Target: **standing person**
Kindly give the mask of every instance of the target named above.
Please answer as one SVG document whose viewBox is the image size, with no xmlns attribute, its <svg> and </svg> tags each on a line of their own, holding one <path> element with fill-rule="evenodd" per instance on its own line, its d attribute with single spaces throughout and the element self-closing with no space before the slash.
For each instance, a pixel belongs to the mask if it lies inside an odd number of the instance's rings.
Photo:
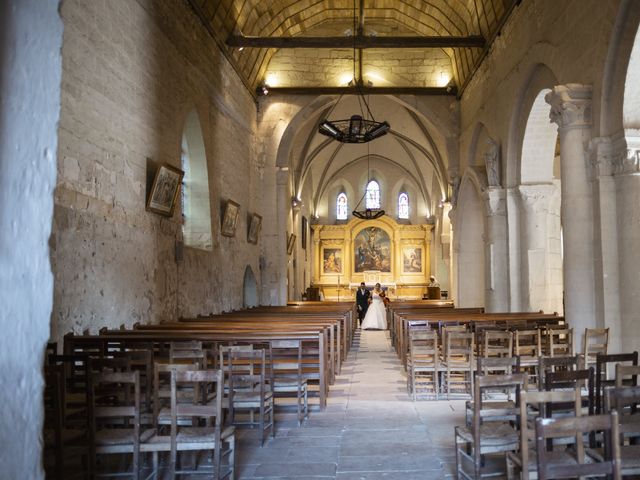
<svg viewBox="0 0 640 480">
<path fill-rule="evenodd" d="M 370 291 L 366 289 L 366 286 L 364 282 L 361 282 L 360 286 L 356 294 L 356 301 L 358 313 L 358 318 L 361 324 L 366 313 L 369 305 Z"/>
<path fill-rule="evenodd" d="M 361 326 L 362 330 L 369 329 L 384 330 L 387 328 L 386 315 L 386 308 L 383 300 L 384 296 L 380 284 L 377 283 L 371 295 L 372 300 Z"/>
<path fill-rule="evenodd" d="M 430 281 L 427 286 L 430 287 L 440 287 L 440 285 L 435 276 L 431 275 L 430 277 Z"/>
</svg>

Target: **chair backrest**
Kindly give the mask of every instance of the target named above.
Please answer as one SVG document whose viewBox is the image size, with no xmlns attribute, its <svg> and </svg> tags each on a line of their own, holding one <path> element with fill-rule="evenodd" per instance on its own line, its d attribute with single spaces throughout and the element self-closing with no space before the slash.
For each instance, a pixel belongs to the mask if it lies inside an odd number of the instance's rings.
<svg viewBox="0 0 640 480">
<path fill-rule="evenodd" d="M 143 350 L 127 350 L 120 352 L 112 352 L 110 355 L 114 358 L 127 358 L 130 364 L 130 369 L 139 371 L 142 391 L 142 395 L 145 400 L 145 406 L 147 411 L 151 411 L 152 405 L 154 370 L 153 369 L 154 361 L 153 352 L 150 348 Z"/>
<path fill-rule="evenodd" d="M 520 395 L 519 412 L 520 438 L 520 456 L 522 465 L 529 465 L 529 458 L 535 448 L 535 423 L 534 418 L 529 417 L 531 412 L 537 412 L 537 415 L 546 418 L 550 417 L 555 405 L 559 404 L 565 405 L 573 401 L 574 409 L 574 415 L 581 416 L 581 411 L 580 404 L 581 400 L 579 388 L 575 388 L 571 390 L 545 391 L 522 391 Z M 521 474 L 522 480 L 529 480 L 530 473 L 528 468 L 523 468 Z"/>
<path fill-rule="evenodd" d="M 544 354 L 548 356 L 571 356 L 575 355 L 573 329 L 565 326 L 547 326 L 543 332 L 543 340 Z"/>
<path fill-rule="evenodd" d="M 604 399 L 604 388 L 615 385 L 615 376 L 613 379 L 609 379 L 607 369 L 608 364 L 629 363 L 632 365 L 638 365 L 638 352 L 631 352 L 633 353 L 609 354 L 605 355 L 601 354 L 596 354 L 596 369 L 595 373 L 596 389 L 596 407 L 595 414 L 603 413 Z"/>
<path fill-rule="evenodd" d="M 477 375 L 488 375 L 492 373 L 511 374 L 516 373 L 520 373 L 520 358 L 517 356 L 510 356 L 506 357 L 477 357 Z"/>
<path fill-rule="evenodd" d="M 606 355 L 608 350 L 609 328 L 593 328 L 595 329 L 585 328 L 585 334 L 583 340 L 583 353 L 585 357 L 585 361 L 587 365 L 596 362 L 596 356 L 599 354 Z"/>
<path fill-rule="evenodd" d="M 154 363 L 153 386 L 153 412 L 154 424 L 158 427 L 159 416 L 162 409 L 170 406 L 171 392 L 171 374 L 175 371 L 188 371 L 193 370 L 193 365 L 185 364 L 172 364 Z"/>
<path fill-rule="evenodd" d="M 508 357 L 512 355 L 513 349 L 513 333 L 509 331 L 485 330 L 483 335 L 484 337 L 482 355 L 485 357 Z"/>
<path fill-rule="evenodd" d="M 455 332 L 447 332 L 445 338 L 446 338 L 445 345 L 445 355 L 449 356 L 452 355 L 473 355 L 474 339 L 473 333 L 466 333 L 454 331 Z"/>
<path fill-rule="evenodd" d="M 636 437 L 640 436 L 640 386 L 626 386 L 621 387 L 610 388 L 606 390 L 605 406 L 607 411 L 615 410 L 619 416 L 619 428 L 621 434 L 636 434 L 627 436 Z"/>
<path fill-rule="evenodd" d="M 196 366 L 200 369 L 205 368 L 207 360 L 206 354 L 206 350 L 204 349 L 201 341 L 187 341 L 183 342 L 170 342 L 170 364 L 182 363 L 191 364 Z"/>
<path fill-rule="evenodd" d="M 266 388 L 266 357 L 264 349 L 255 349 L 251 350 L 233 350 L 229 351 L 227 356 L 226 373 L 229 379 L 229 393 L 231 403 L 236 389 L 240 388 L 244 393 L 248 392 L 259 393 L 261 398 L 263 396 Z"/>
<path fill-rule="evenodd" d="M 544 386 L 545 390 L 550 391 L 560 389 L 577 388 L 581 391 L 586 388 L 586 397 L 582 397 L 581 406 L 586 407 L 589 415 L 592 415 L 595 409 L 595 392 L 594 369 L 591 367 L 587 369 L 560 371 L 555 372 L 547 371 L 545 375 L 545 381 Z"/>
<path fill-rule="evenodd" d="M 622 387 L 626 385 L 636 386 L 638 384 L 637 381 L 638 375 L 640 375 L 640 366 L 636 365 L 630 365 L 616 364 L 615 371 L 615 387 L 618 388 Z"/>
<path fill-rule="evenodd" d="M 538 358 L 541 354 L 541 335 L 539 329 L 520 330 L 515 330 L 514 347 L 514 354 L 521 357 Z"/>
<path fill-rule="evenodd" d="M 547 356 L 541 356 L 538 360 L 538 370 L 539 384 L 542 389 L 545 384 L 545 376 L 547 371 L 555 372 L 558 371 L 567 371 L 571 370 L 582 369 L 584 364 L 583 365 L 582 357 L 578 355 L 574 355 L 572 356 L 559 356 L 555 357 Z"/>
<path fill-rule="evenodd" d="M 278 376 L 285 375 L 296 375 L 298 378 L 298 385 L 301 385 L 303 367 L 302 358 L 302 340 L 289 339 L 291 340 L 271 340 L 269 344 L 269 353 L 271 378 L 271 384 L 274 385 Z"/>
<path fill-rule="evenodd" d="M 223 375 L 221 370 L 183 370 L 173 369 L 171 373 L 171 425 L 172 447 L 176 441 L 178 430 L 178 419 L 182 417 L 195 417 L 207 419 L 207 425 L 213 425 L 219 433 L 222 420 Z M 180 395 L 181 385 L 189 388 L 197 386 L 202 395 L 194 396 L 191 402 L 184 402 Z M 194 424 L 198 424 L 197 420 Z"/>
<path fill-rule="evenodd" d="M 585 476 L 607 475 L 617 479 L 621 479 L 620 466 L 620 449 L 618 441 L 618 414 L 614 410 L 611 414 L 557 418 L 536 418 L 536 437 L 538 476 L 540 480 L 581 477 Z M 565 450 L 567 454 L 575 455 L 575 462 L 554 462 L 553 452 L 547 450 L 547 441 L 556 438 L 565 438 L 572 436 L 575 440 L 575 449 Z M 592 434 L 597 432 L 604 432 L 604 460 L 600 462 L 593 461 L 592 457 L 586 455 L 582 438 L 584 434 Z"/>
</svg>

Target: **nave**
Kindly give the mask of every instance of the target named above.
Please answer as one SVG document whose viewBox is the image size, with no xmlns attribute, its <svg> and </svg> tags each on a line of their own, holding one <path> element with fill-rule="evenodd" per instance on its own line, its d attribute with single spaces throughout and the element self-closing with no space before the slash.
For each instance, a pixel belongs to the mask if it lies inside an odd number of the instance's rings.
<svg viewBox="0 0 640 480">
<path fill-rule="evenodd" d="M 276 478 L 281 479 L 334 478 L 342 480 L 361 480 L 393 479 L 414 480 L 453 478 L 455 474 L 454 437 L 454 426 L 464 422 L 464 400 L 413 402 L 406 390 L 406 376 L 390 344 L 388 331 L 365 331 L 357 330 L 352 348 L 335 383 L 331 386 L 326 411 L 312 411 L 302 428 L 298 428 L 294 414 L 276 415 L 276 437 L 260 449 L 257 431 L 241 429 L 237 434 L 238 454 L 236 460 L 237 476 L 241 479 Z"/>
</svg>

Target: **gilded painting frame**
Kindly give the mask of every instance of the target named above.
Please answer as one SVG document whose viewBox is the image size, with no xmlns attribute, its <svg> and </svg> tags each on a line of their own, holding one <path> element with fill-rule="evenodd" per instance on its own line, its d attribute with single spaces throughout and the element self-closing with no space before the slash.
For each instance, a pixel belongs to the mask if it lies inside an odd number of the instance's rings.
<svg viewBox="0 0 640 480">
<path fill-rule="evenodd" d="M 257 244 L 261 228 L 262 217 L 256 213 L 251 214 L 247 236 L 247 241 L 253 244 Z"/>
<path fill-rule="evenodd" d="M 174 213 L 180 189 L 184 175 L 183 171 L 169 164 L 165 163 L 159 166 L 155 173 L 152 185 L 146 203 L 146 210 L 168 217 L 172 217 Z"/>
<path fill-rule="evenodd" d="M 221 233 L 224 236 L 231 237 L 235 236 L 236 227 L 240 209 L 240 205 L 234 201 L 230 199 L 225 202 L 224 214 L 222 218 Z"/>
<path fill-rule="evenodd" d="M 322 274 L 328 275 L 335 274 L 344 274 L 344 252 L 342 247 L 331 247 L 322 247 Z"/>
<path fill-rule="evenodd" d="M 406 245 L 402 247 L 402 274 L 424 274 L 424 246 L 420 245 Z"/>
</svg>

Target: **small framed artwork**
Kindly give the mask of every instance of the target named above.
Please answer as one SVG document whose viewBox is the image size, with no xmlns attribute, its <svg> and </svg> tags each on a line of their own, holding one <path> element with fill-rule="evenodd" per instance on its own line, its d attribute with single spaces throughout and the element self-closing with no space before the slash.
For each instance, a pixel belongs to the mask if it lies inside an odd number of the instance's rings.
<svg viewBox="0 0 640 480">
<path fill-rule="evenodd" d="M 403 273 L 420 273 L 423 271 L 422 266 L 422 247 L 403 247 L 402 251 L 403 257 Z"/>
<path fill-rule="evenodd" d="M 342 248 L 324 248 L 322 253 L 323 263 L 323 274 L 338 274 L 342 273 Z"/>
<path fill-rule="evenodd" d="M 296 236 L 295 234 L 290 234 L 287 244 L 287 254 L 290 255 L 293 253 L 294 248 L 295 244 Z"/>
<path fill-rule="evenodd" d="M 307 246 L 307 239 L 308 225 L 307 218 L 303 215 L 301 225 L 302 223 L 301 238 L 301 248 L 305 250 L 306 250 Z"/>
<path fill-rule="evenodd" d="M 247 239 L 249 243 L 257 244 L 260 231 L 261 227 L 262 217 L 255 213 L 251 216 L 250 220 Z"/>
<path fill-rule="evenodd" d="M 162 164 L 156 171 L 146 205 L 146 210 L 169 217 L 173 215 L 184 173 L 182 170 L 167 164 Z"/>
<path fill-rule="evenodd" d="M 223 218 L 222 223 L 221 234 L 225 236 L 231 237 L 235 236 L 236 225 L 239 212 L 240 205 L 232 200 L 227 200 L 225 206 Z"/>
</svg>

